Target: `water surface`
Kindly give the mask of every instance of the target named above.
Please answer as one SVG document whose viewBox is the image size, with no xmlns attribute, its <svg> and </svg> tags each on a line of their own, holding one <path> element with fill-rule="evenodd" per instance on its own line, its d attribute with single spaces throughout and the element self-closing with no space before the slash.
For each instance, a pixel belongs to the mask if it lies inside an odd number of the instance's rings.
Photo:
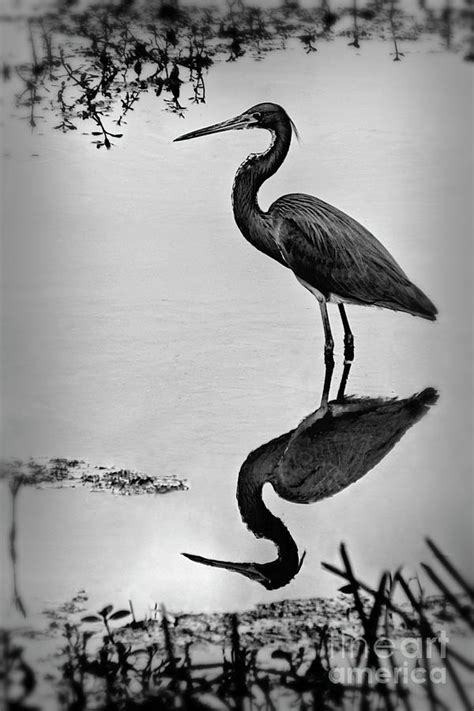
<svg viewBox="0 0 474 711">
<path fill-rule="evenodd" d="M 373 41 L 354 54 L 342 40 L 321 45 L 317 54 L 307 55 L 296 47 L 255 62 L 248 58 L 215 67 L 207 79 L 208 105 L 190 107 L 184 121 L 164 112 L 154 97 L 143 98 L 129 118 L 126 135 L 112 152 L 99 151 L 78 132 L 64 136 L 44 128 L 31 134 L 25 123 L 10 118 L 6 99 L 3 235 L 3 451 L 11 456 L 63 456 L 189 478 L 191 491 L 163 497 L 120 497 L 81 490 L 22 490 L 19 502 L 19 580 L 30 613 L 87 589 L 93 605 L 132 599 L 138 611 L 161 600 L 173 609 L 199 610 L 243 608 L 259 601 L 334 593 L 340 583 L 320 568 L 321 561 L 335 561 L 340 540 L 347 541 L 360 575 L 372 582 L 382 568 L 416 564 L 425 554 L 422 537 L 428 534 L 465 569 L 470 567 L 472 422 L 469 404 L 471 381 L 470 248 L 472 182 L 470 160 L 472 116 L 470 70 L 457 56 L 406 42 L 404 61 L 393 64 L 386 45 Z M 299 128 L 303 143 L 293 145 L 284 167 L 261 191 L 262 207 L 286 192 L 308 192 L 334 204 L 365 224 L 387 247 L 409 275 L 437 304 L 440 314 L 437 324 L 377 309 L 348 308 L 357 342 L 348 393 L 406 397 L 431 385 L 440 389 L 440 403 L 416 425 L 373 472 L 335 497 L 309 506 L 286 503 L 269 490 L 264 494 L 268 507 L 283 519 L 307 557 L 300 573 L 286 589 L 269 593 L 245 578 L 194 564 L 179 555 L 182 550 L 233 560 L 268 560 L 275 554 L 271 543 L 255 540 L 241 522 L 234 497 L 237 472 L 251 450 L 293 427 L 318 405 L 323 382 L 322 333 L 318 306 L 292 275 L 245 243 L 233 221 L 229 194 L 234 172 L 247 153 L 266 148 L 265 132 L 238 132 L 175 145 L 171 140 L 180 133 L 230 117 L 263 99 L 283 104 Z M 335 309 L 332 316 L 339 372 L 342 364 L 342 332 Z M 9 580 L 4 581 L 4 608 L 10 612 Z"/>
</svg>

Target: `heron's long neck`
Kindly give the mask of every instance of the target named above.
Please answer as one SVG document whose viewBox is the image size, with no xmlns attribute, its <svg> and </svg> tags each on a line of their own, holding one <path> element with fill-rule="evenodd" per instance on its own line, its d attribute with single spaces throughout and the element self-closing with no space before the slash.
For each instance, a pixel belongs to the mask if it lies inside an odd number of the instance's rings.
<svg viewBox="0 0 474 711">
<path fill-rule="evenodd" d="M 267 253 L 274 252 L 275 248 L 270 239 L 267 245 L 266 228 L 266 215 L 259 207 L 257 198 L 258 192 L 263 183 L 276 172 L 286 157 L 291 141 L 291 125 L 289 120 L 280 123 L 272 134 L 272 143 L 266 151 L 260 154 L 251 154 L 242 164 L 238 170 L 235 179 L 232 194 L 234 216 L 237 224 L 244 236 L 258 248 Z"/>
<path fill-rule="evenodd" d="M 263 502 L 262 494 L 263 486 L 269 479 L 284 450 L 289 436 L 285 434 L 251 453 L 240 469 L 237 487 L 237 497 L 239 509 L 244 522 L 257 538 L 264 538 L 274 542 L 278 550 L 278 557 L 290 568 L 298 568 L 298 550 L 296 544 L 288 530 L 281 520 L 272 514 Z"/>
</svg>

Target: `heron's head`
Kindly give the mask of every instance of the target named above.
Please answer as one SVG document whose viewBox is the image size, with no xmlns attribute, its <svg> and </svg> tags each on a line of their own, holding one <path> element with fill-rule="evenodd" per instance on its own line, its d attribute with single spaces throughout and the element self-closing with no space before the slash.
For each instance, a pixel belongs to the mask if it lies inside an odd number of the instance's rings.
<svg viewBox="0 0 474 711">
<path fill-rule="evenodd" d="M 292 130 L 298 138 L 298 134 L 295 125 L 286 112 L 281 106 L 271 103 L 260 103 L 248 109 L 237 116 L 217 124 L 193 131 L 174 139 L 176 141 L 182 141 L 224 131 L 254 128 L 259 128 L 269 130 L 278 133 L 278 131 L 286 128 Z"/>
<path fill-rule="evenodd" d="M 272 590 L 284 587 L 297 575 L 303 563 L 305 556 L 305 551 L 300 558 L 296 557 L 291 559 L 279 558 L 268 563 L 240 563 L 228 561 L 223 561 L 205 558 L 197 555 L 182 553 L 185 557 L 195 562 L 210 566 L 224 569 L 239 573 L 260 584 L 268 590 Z"/>
</svg>

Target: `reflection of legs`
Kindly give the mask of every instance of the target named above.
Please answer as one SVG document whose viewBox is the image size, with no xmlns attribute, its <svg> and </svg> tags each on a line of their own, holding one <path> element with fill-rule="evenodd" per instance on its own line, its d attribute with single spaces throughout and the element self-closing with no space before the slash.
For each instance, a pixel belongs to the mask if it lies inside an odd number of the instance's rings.
<svg viewBox="0 0 474 711">
<path fill-rule="evenodd" d="M 349 373 L 353 362 L 347 362 L 347 360 L 344 364 L 341 380 L 338 391 L 337 400 L 340 404 L 344 401 L 345 393 L 345 389 L 347 384 Z"/>
<path fill-rule="evenodd" d="M 321 399 L 320 408 L 327 408 L 331 383 L 334 367 L 334 360 L 329 360 L 331 361 L 326 361 L 325 370 L 325 376 L 322 396 Z"/>
<path fill-rule="evenodd" d="M 319 302 L 323 324 L 325 337 L 324 359 L 325 361 L 325 376 L 323 390 L 320 407 L 327 407 L 331 382 L 334 368 L 334 359 L 333 355 L 334 343 L 331 331 L 326 302 L 323 300 Z"/>
<path fill-rule="evenodd" d="M 337 399 L 339 402 L 343 402 L 347 383 L 353 359 L 354 359 L 354 339 L 345 310 L 344 305 L 340 302 L 339 309 L 344 331 L 344 366 L 341 380 L 338 392 Z"/>
<path fill-rule="evenodd" d="M 333 352 L 334 346 L 334 342 L 332 336 L 329 319 L 327 311 L 327 306 L 325 301 L 321 300 L 319 303 L 323 322 L 325 338 L 325 361 L 326 365 L 334 364 Z"/>
<path fill-rule="evenodd" d="M 345 364 L 352 362 L 354 358 L 354 340 L 344 306 L 341 302 L 338 305 L 343 326 L 344 330 L 344 356 Z"/>
</svg>

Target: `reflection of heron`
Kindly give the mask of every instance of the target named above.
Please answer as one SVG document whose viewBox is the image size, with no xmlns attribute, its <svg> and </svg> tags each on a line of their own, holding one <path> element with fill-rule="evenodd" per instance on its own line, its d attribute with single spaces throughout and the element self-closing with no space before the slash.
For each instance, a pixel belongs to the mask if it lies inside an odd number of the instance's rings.
<svg viewBox="0 0 474 711">
<path fill-rule="evenodd" d="M 408 278 L 386 249 L 363 227 L 353 219 L 330 205 L 312 196 L 301 194 L 285 195 L 272 204 L 268 212 L 262 212 L 257 201 L 258 191 L 264 181 L 276 172 L 284 160 L 289 149 L 293 124 L 283 108 L 271 103 L 262 103 L 227 121 L 185 134 L 174 140 L 178 141 L 233 129 L 262 128 L 271 131 L 273 140 L 269 149 L 260 154 L 251 154 L 242 164 L 236 174 L 232 195 L 235 220 L 244 237 L 258 249 L 293 271 L 297 278 L 319 301 L 324 326 L 326 361 L 332 361 L 333 343 L 326 303 L 333 302 L 338 304 L 344 328 L 345 356 L 347 362 L 353 358 L 353 338 L 343 303 L 378 306 L 434 320 L 437 312 L 433 304 Z"/>
<path fill-rule="evenodd" d="M 342 402 L 327 402 L 324 397 L 320 408 L 305 418 L 297 428 L 266 443 L 250 454 L 240 469 L 237 487 L 237 499 L 242 519 L 255 536 L 273 541 L 278 549 L 278 558 L 268 563 L 239 563 L 209 559 L 197 555 L 183 554 L 193 561 L 238 572 L 260 583 L 269 590 L 284 587 L 297 573 L 305 556 L 299 558 L 297 546 L 285 525 L 266 508 L 261 494 L 265 483 L 270 482 L 278 495 L 288 501 L 296 503 L 312 503 L 337 493 L 362 477 L 382 460 L 412 425 L 418 421 L 437 400 L 435 389 L 428 388 L 406 399 L 361 398 L 351 397 Z"/>
</svg>

